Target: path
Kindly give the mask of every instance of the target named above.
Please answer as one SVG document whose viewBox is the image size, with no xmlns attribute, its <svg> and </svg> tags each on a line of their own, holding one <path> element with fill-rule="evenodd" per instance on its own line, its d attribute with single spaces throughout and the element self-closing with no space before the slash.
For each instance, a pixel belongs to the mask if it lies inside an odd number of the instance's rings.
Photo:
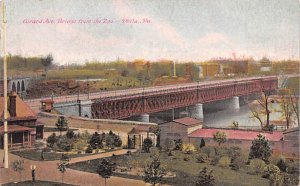
<svg viewBox="0 0 300 186">
<path fill-rule="evenodd" d="M 22 181 L 31 180 L 31 174 L 30 165 L 36 165 L 36 179 L 41 180 L 57 182 L 61 182 L 61 173 L 57 170 L 57 165 L 59 161 L 35 161 L 24 159 L 25 162 L 24 165 L 25 170 L 22 174 Z M 87 186 L 100 185 L 104 185 L 104 179 L 98 175 L 93 173 L 84 172 L 76 170 L 71 169 L 67 169 L 64 175 L 64 182 L 69 184 Z M 119 177 L 112 177 L 107 180 L 107 185 L 112 186 L 121 186 L 125 185 L 136 186 L 142 186 L 147 185 L 143 181 L 139 180 L 128 179 Z M 11 167 L 8 169 L 0 168 L 0 183 L 2 184 L 10 182 L 19 181 L 21 177 L 17 173 L 13 171 Z M 75 158 L 70 161 L 73 163 L 82 161 L 86 161 L 90 159 L 94 159 L 98 158 L 111 156 L 113 154 L 120 154 L 128 152 L 122 149 L 122 150 L 84 157 Z M 9 153 L 9 157 L 10 163 L 16 160 L 21 158 L 13 154 Z M 0 150 L 1 157 L 3 153 L 3 150 Z"/>
</svg>

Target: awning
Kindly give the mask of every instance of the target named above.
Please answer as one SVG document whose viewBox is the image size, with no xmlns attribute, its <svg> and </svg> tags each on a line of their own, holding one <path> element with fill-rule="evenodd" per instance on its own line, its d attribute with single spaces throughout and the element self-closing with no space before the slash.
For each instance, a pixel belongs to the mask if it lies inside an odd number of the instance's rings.
<svg viewBox="0 0 300 186">
<path fill-rule="evenodd" d="M 34 128 L 24 127 L 26 126 L 14 125 L 8 125 L 8 133 L 16 132 L 25 131 L 33 131 L 35 130 Z M 4 125 L 0 126 L 0 134 L 3 134 L 4 132 Z"/>
</svg>

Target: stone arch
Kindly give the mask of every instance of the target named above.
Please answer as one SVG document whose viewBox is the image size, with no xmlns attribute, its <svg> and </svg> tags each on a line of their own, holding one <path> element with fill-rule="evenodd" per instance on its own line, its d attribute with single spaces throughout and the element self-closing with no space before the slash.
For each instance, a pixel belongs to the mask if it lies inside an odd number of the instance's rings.
<svg viewBox="0 0 300 186">
<path fill-rule="evenodd" d="M 17 92 L 20 92 L 20 82 L 18 80 L 17 85 Z"/>
<path fill-rule="evenodd" d="M 16 85 L 14 81 L 12 84 L 12 91 L 14 91 L 15 93 L 16 89 Z"/>
<path fill-rule="evenodd" d="M 25 85 L 24 80 L 22 80 L 21 85 L 21 90 L 22 92 L 25 91 Z"/>
</svg>

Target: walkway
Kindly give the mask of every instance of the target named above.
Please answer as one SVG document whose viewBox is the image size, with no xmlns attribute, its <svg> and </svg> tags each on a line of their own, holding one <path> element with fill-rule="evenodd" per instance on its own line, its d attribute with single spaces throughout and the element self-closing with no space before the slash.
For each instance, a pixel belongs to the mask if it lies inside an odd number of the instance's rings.
<svg viewBox="0 0 300 186">
<path fill-rule="evenodd" d="M 24 164 L 25 171 L 22 174 L 22 179 L 17 173 L 13 171 L 11 167 L 8 169 L 0 168 L 0 183 L 2 184 L 10 182 L 20 181 L 31 180 L 31 174 L 30 165 L 36 165 L 36 179 L 41 180 L 57 182 L 61 182 L 61 173 L 57 170 L 57 165 L 59 161 L 35 161 L 24 159 L 25 163 Z M 84 172 L 76 170 L 71 169 L 67 169 L 64 175 L 64 182 L 69 184 L 87 186 L 100 185 L 104 185 L 104 179 L 98 175 L 93 173 Z M 142 186 L 147 185 L 143 181 L 123 178 L 117 177 L 112 177 L 107 180 L 107 185 L 110 186 L 130 185 L 131 186 Z M 84 161 L 111 156 L 113 153 L 117 155 L 118 154 L 123 154 L 128 151 L 123 149 L 122 150 L 95 155 L 88 156 L 86 157 L 82 157 L 71 159 L 71 163 L 79 162 Z M 9 154 L 10 163 L 21 158 L 13 154 Z M 3 155 L 3 150 L 0 150 L 1 160 Z"/>
</svg>

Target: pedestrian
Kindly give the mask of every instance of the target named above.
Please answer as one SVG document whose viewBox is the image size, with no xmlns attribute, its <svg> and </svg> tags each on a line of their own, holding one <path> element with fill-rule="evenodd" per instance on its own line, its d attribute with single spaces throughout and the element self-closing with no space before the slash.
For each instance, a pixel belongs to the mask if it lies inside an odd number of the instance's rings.
<svg viewBox="0 0 300 186">
<path fill-rule="evenodd" d="M 44 150 L 42 150 L 41 153 L 41 160 L 44 161 Z"/>
<path fill-rule="evenodd" d="M 35 167 L 33 167 L 32 170 L 32 181 L 35 182 Z"/>
</svg>

